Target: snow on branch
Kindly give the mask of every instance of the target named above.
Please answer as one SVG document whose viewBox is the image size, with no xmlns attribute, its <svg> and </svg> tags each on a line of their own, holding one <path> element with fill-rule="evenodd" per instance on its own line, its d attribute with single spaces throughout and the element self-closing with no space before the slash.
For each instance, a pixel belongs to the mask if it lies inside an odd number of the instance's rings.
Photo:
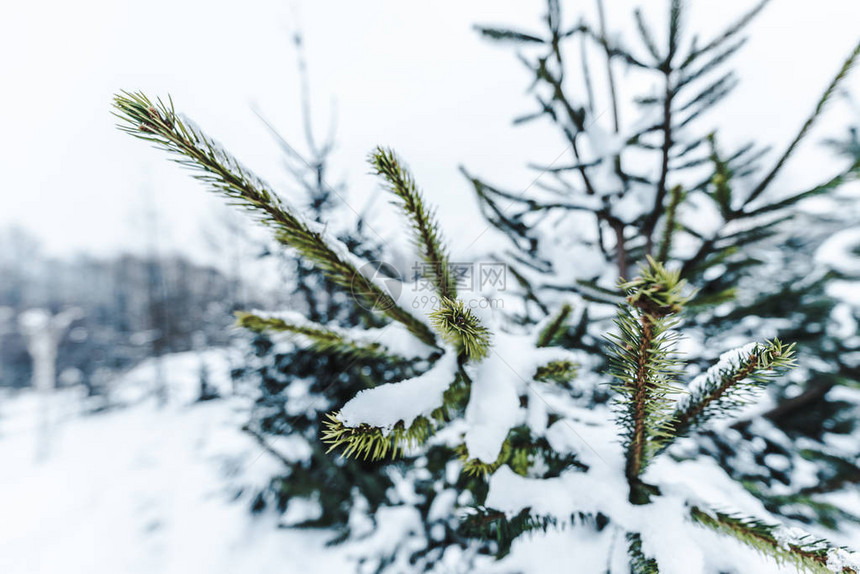
<svg viewBox="0 0 860 574">
<path fill-rule="evenodd" d="M 458 368 L 456 354 L 449 350 L 426 372 L 416 377 L 393 383 L 384 384 L 374 388 L 361 391 L 342 408 L 338 417 L 345 426 L 353 427 L 365 424 L 379 428 L 386 432 L 390 431 L 398 422 L 402 422 L 406 428 L 410 427 L 416 418 L 429 416 L 444 404 L 444 392 L 450 387 L 456 376 Z"/>
<path fill-rule="evenodd" d="M 760 520 L 721 512 L 707 511 L 694 506 L 691 510 L 691 517 L 698 524 L 732 537 L 781 563 L 791 564 L 799 570 L 825 574 L 829 573 L 856 574 L 860 571 L 860 554 L 840 548 L 830 546 L 826 541 L 819 539 L 796 528 L 788 528 L 769 524 Z"/>
<path fill-rule="evenodd" d="M 329 446 L 329 451 L 343 447 L 343 456 L 356 456 L 378 460 L 390 455 L 393 459 L 405 448 L 424 443 L 434 430 L 437 422 L 444 420 L 446 415 L 446 391 L 456 386 L 459 381 L 457 355 L 453 350 L 449 350 L 426 372 L 416 377 L 361 391 L 338 412 L 329 415 L 322 438 Z"/>
<path fill-rule="evenodd" d="M 766 343 L 749 343 L 743 347 L 726 352 L 720 358 L 718 362 L 691 382 L 687 394 L 678 401 L 672 421 L 673 437 L 682 436 L 717 415 L 726 415 L 746 404 L 748 398 L 752 393 L 768 384 L 775 376 L 794 365 L 794 345 L 786 345 L 776 339 Z"/>
</svg>

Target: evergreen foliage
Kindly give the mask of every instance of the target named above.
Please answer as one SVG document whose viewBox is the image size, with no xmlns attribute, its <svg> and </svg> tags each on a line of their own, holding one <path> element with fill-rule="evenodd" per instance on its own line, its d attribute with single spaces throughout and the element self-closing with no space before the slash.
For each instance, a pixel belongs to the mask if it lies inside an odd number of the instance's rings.
<svg viewBox="0 0 860 574">
<path fill-rule="evenodd" d="M 474 419 L 472 408 L 487 408 L 474 400 L 484 398 L 475 385 L 495 382 L 479 379 L 488 376 L 480 363 L 491 355 L 489 329 L 461 306 L 451 300 L 434 325 L 444 339 L 460 341 L 460 349 L 449 349 L 421 376 L 363 391 L 336 414 L 330 416 L 323 438 L 332 448 L 343 447 L 344 456 L 378 460 L 427 441 L 436 429 L 431 418 L 440 426 L 462 415 L 467 425 L 459 450 L 466 461 L 464 468 L 472 474 L 499 472 L 503 464 L 527 477 L 541 449 L 557 450 L 549 442 L 540 447 L 528 428 L 520 429 L 516 419 L 504 419 L 504 407 L 490 420 Z M 644 485 L 640 476 L 659 449 L 652 446 L 674 437 L 670 381 L 680 372 L 671 358 L 666 332 L 674 326 L 671 317 L 681 312 L 689 297 L 683 293 L 684 284 L 678 271 L 670 272 L 651 258 L 639 277 L 622 284 L 627 297 L 619 312 L 613 368 L 623 415 L 618 419 L 626 453 L 625 475 L 630 489 L 629 500 L 638 505 L 648 504 L 653 496 L 660 496 L 659 486 Z M 826 566 L 836 551 L 820 542 L 780 545 L 760 522 L 735 519 L 721 514 L 714 519 L 698 510 L 693 514 L 698 523 L 730 535 L 776 558 Z M 676 410 L 686 417 L 705 420 L 720 410 L 711 407 L 727 394 L 723 387 L 737 385 L 748 377 L 761 381 L 752 371 L 788 365 L 788 350 L 776 342 L 742 357 L 743 365 L 732 364 L 727 368 L 712 371 L 722 377 L 717 385 L 701 384 L 703 393 Z M 521 509 L 512 520 L 506 517 L 493 527 L 500 542 L 517 534 L 555 524 L 555 517 L 533 516 L 527 509 Z M 656 572 L 659 558 L 645 556 L 639 533 L 628 534 L 631 569 L 642 572 Z M 561 463 L 561 472 L 590 473 L 591 469 L 557 454 L 556 461 Z M 309 327 L 297 332 L 315 341 L 332 337 L 330 329 Z M 467 406 L 447 410 L 462 394 L 450 391 L 460 384 L 471 387 Z M 266 320 L 244 316 L 251 326 L 262 327 Z M 486 459 L 494 441 L 498 441 L 493 461 Z M 519 394 L 528 389 L 528 382 L 525 389 L 514 391 L 515 408 L 519 409 Z M 539 331 L 535 342 L 544 339 L 545 329 Z M 410 395 L 414 404 L 402 404 Z M 507 549 L 506 543 L 499 543 L 499 549 Z M 469 445 L 480 445 L 475 453 Z M 289 329 L 297 330 L 301 327 L 290 324 Z M 854 572 L 848 565 L 842 571 Z"/>
<path fill-rule="evenodd" d="M 479 360 L 487 356 L 491 341 L 491 336 L 488 330 L 471 310 L 465 307 L 462 300 L 452 300 L 445 297 L 437 310 L 431 312 L 430 317 L 433 325 L 443 338 L 454 346 L 467 358 L 473 360 Z"/>
<path fill-rule="evenodd" d="M 351 383 L 348 395 L 327 402 L 320 442 L 343 457 L 326 457 L 314 448 L 313 464 L 334 467 L 339 489 L 354 478 L 375 519 L 382 520 L 386 509 L 411 512 L 407 504 L 391 504 L 389 491 L 401 477 L 421 495 L 412 507 L 427 525 L 441 506 L 443 530 L 411 548 L 406 530 L 394 553 L 375 562 L 377 570 L 433 569 L 452 545 L 476 560 L 490 542 L 502 561 L 531 533 L 567 528 L 574 537 L 586 530 L 595 540 L 611 531 L 625 539 L 629 572 L 657 573 L 673 562 L 655 541 L 662 536 L 681 536 L 687 545 L 696 539 L 684 530 L 690 522 L 718 535 L 716 546 L 739 542 L 777 561 L 810 571 L 858 574 L 857 554 L 777 524 L 773 516 L 746 517 L 708 501 L 719 488 L 701 488 L 701 472 L 713 473 L 721 488 L 741 484 L 775 513 L 805 501 L 822 521 L 836 514 L 807 490 L 778 501 L 760 476 L 747 481 L 715 452 L 729 441 L 708 432 L 708 421 L 733 414 L 756 393 L 775 380 L 798 364 L 801 377 L 816 372 L 793 345 L 741 329 L 746 318 L 788 316 L 783 304 L 795 305 L 802 318 L 831 314 L 835 304 L 826 294 L 826 276 L 795 286 L 784 282 L 774 294 L 749 286 L 770 270 L 751 250 L 780 244 L 786 236 L 782 226 L 802 199 L 829 193 L 858 175 L 858 160 L 813 188 L 778 197 L 769 195 L 774 180 L 813 126 L 858 55 L 859 46 L 846 61 L 795 138 L 762 176 L 757 169 L 763 153 L 752 144 L 724 154 L 715 135 L 687 136 L 736 83 L 723 64 L 744 44 L 743 32 L 768 2 L 763 0 L 729 29 L 702 45 L 683 36 L 684 4 L 669 1 L 666 43 L 661 46 L 642 12 L 633 13 L 645 54 L 633 50 L 608 31 L 602 5 L 598 0 L 598 25 L 564 23 L 559 0 L 548 0 L 544 33 L 485 27 L 484 36 L 541 51 L 538 57 L 521 56 L 533 74 L 538 110 L 519 121 L 546 118 L 563 132 L 574 158 L 568 166 L 538 166 L 553 178 L 532 197 L 506 192 L 469 175 L 487 221 L 509 236 L 516 251 L 505 259 L 521 288 L 525 313 L 510 318 L 474 313 L 457 293 L 436 217 L 396 154 L 378 147 L 369 160 L 403 214 L 427 276 L 438 293 L 441 305 L 425 318 L 412 315 L 362 272 L 361 258 L 290 209 L 267 186 L 161 101 L 126 92 L 114 100 L 123 130 L 167 150 L 218 193 L 253 212 L 337 288 L 362 287 L 356 295 L 373 310 L 344 330 L 334 318 L 240 313 L 240 322 L 250 329 L 290 333 L 314 358 L 306 368 L 327 360 L 352 383 L 364 379 L 367 389 Z M 604 56 L 612 129 L 600 129 L 587 53 L 582 56 L 583 98 L 569 94 L 563 47 L 573 38 Z M 741 437 L 768 431 L 761 440 L 835 470 L 824 488 L 833 491 L 858 480 L 856 463 L 821 448 L 797 449 L 788 435 L 771 433 L 764 421 L 735 422 Z M 625 128 L 615 74 L 619 65 L 659 79 L 661 90 L 635 98 L 646 119 Z M 701 349 L 682 359 L 676 344 L 684 332 L 712 340 L 766 339 L 729 352 L 700 376 L 684 382 L 712 357 Z M 569 273 L 570 245 L 595 252 L 605 265 L 592 274 Z M 572 214 L 594 221 L 593 235 L 546 233 L 541 222 L 563 223 Z M 416 346 L 391 348 L 366 334 L 392 320 Z M 814 332 L 794 322 L 779 338 L 814 345 Z M 692 211 L 706 206 L 717 214 L 718 224 L 709 232 L 698 229 Z M 840 365 L 817 404 L 839 409 L 823 399 L 829 389 L 857 373 Z M 609 330 L 606 309 L 616 309 L 615 326 L 605 345 L 594 337 Z M 609 406 L 594 385 L 613 377 Z M 338 517 L 348 539 L 352 512 L 345 503 Z M 655 170 L 627 159 L 634 152 L 654 159 Z M 697 450 L 668 448 L 689 434 Z M 725 477 L 702 453 L 714 454 L 727 470 Z M 459 526 L 453 518 L 461 507 L 471 508 Z M 300 416 L 315 417 L 318 410 L 305 407 Z M 287 490 L 297 477 L 295 472 L 283 480 Z M 787 257 L 804 250 L 786 246 Z M 639 275 L 625 280 L 638 262 Z M 668 532 L 652 527 L 658 519 Z M 402 468 L 390 461 L 403 456 Z M 372 476 L 368 468 L 387 469 Z"/>
<path fill-rule="evenodd" d="M 652 457 L 671 435 L 671 409 L 673 402 L 671 396 L 679 391 L 676 381 L 680 373 L 680 365 L 673 355 L 678 314 L 687 298 L 682 293 L 684 285 L 677 272 L 670 272 L 650 258 L 650 268 L 644 268 L 641 277 L 621 284 L 627 295 L 628 304 L 623 306 L 616 321 L 620 333 L 613 336 L 612 374 L 619 382 L 614 388 L 623 398 L 624 407 L 620 414 L 620 421 L 625 430 L 624 440 L 627 461 L 626 474 L 631 486 L 631 502 L 648 500 L 639 486 L 639 478 Z"/>
<path fill-rule="evenodd" d="M 674 413 L 669 434 L 681 436 L 695 429 L 697 444 L 775 513 L 806 522 L 843 526 L 858 520 L 852 513 L 833 513 L 825 497 L 858 483 L 858 449 L 833 447 L 858 431 L 856 403 L 836 399 L 838 388 L 856 389 L 860 377 L 853 359 L 852 314 L 834 294 L 843 275 L 818 261 L 824 242 L 837 231 L 857 225 L 851 195 L 840 195 L 859 175 L 856 128 L 847 129 L 846 137 L 826 141 L 846 161 L 811 186 L 800 188 L 780 176 L 802 146 L 810 142 L 820 117 L 833 103 L 858 57 L 860 43 L 848 55 L 785 147 L 774 151 L 754 141 L 728 148 L 718 129 L 727 121 L 714 113 L 739 82 L 730 65 L 760 12 L 781 7 L 762 0 L 710 39 L 686 32 L 686 4 L 667 0 L 663 14 L 651 5 L 632 11 L 637 36 L 623 36 L 610 28 L 600 0 L 594 17 L 563 14 L 563 2 L 548 0 L 540 29 L 477 27 L 488 40 L 513 46 L 532 79 L 529 89 L 535 110 L 513 120 L 515 124 L 540 122 L 562 137 L 568 146 L 552 164 L 529 164 L 536 172 L 535 183 L 519 193 L 463 169 L 487 222 L 508 238 L 498 256 L 518 279 L 524 310 L 512 318 L 525 324 L 546 324 L 557 305 L 573 303 L 578 316 L 589 319 L 556 339 L 564 347 L 596 352 L 609 323 L 601 319 L 625 292 L 616 284 L 650 256 L 675 271 L 696 290 L 679 319 L 700 344 L 690 359 L 700 369 L 743 338 L 769 339 L 750 348 L 735 376 L 769 350 L 786 353 L 768 369 L 734 380 L 731 371 L 700 381 L 678 403 L 686 410 Z M 738 412 L 749 391 L 759 388 L 790 361 L 798 363 L 797 373 L 767 387 L 774 405 L 758 416 L 746 416 L 721 433 L 700 427 L 699 408 L 726 415 Z M 812 461 L 825 488 L 811 496 L 800 469 Z M 790 460 L 788 469 L 774 468 L 770 454 Z M 826 201 L 828 213 L 805 209 L 813 201 Z M 793 341 L 801 351 L 782 346 L 779 340 Z M 675 443 L 674 439 L 660 442 L 659 452 Z M 570 264 L 571 258 L 586 261 L 578 268 Z M 602 402 L 600 392 L 592 392 L 591 401 Z M 617 349 L 599 350 L 613 359 Z"/>
<path fill-rule="evenodd" d="M 288 333 L 303 336 L 308 342 L 307 347 L 322 354 L 338 355 L 348 359 L 362 360 L 404 361 L 405 359 L 387 351 L 383 345 L 375 341 L 367 342 L 356 340 L 351 340 L 349 334 L 332 328 L 303 321 L 291 321 L 287 318 L 260 313 L 236 312 L 237 325 L 257 333 Z"/>
<path fill-rule="evenodd" d="M 260 397 L 245 430 L 265 449 L 284 462 L 284 475 L 273 477 L 269 488 L 259 493 L 251 509 L 257 512 L 272 504 L 283 514 L 285 526 L 331 526 L 338 531 L 335 543 L 374 535 L 353 523 L 362 512 L 382 530 L 387 509 L 404 509 L 407 504 L 420 518 L 423 544 L 404 539 L 379 555 L 372 553 L 362 559 L 379 570 L 392 569 L 403 559 L 432 567 L 449 546 L 465 548 L 464 560 L 482 546 L 466 543 L 454 527 L 430 515 L 436 499 L 456 484 L 471 484 L 470 479 L 450 479 L 446 463 L 459 456 L 444 444 L 431 447 L 420 458 L 404 457 L 409 465 L 421 465 L 420 473 L 403 468 L 403 456 L 396 464 L 390 461 L 405 445 L 422 443 L 445 415 L 444 407 L 384 434 L 365 425 L 346 429 L 324 411 L 386 378 L 413 375 L 426 369 L 426 360 L 438 357 L 432 328 L 397 306 L 389 293 L 362 275 L 364 262 L 378 260 L 383 253 L 363 232 L 367 227 L 362 217 L 354 230 L 335 239 L 323 231 L 324 217 L 342 193 L 328 184 L 325 177 L 331 144 L 316 147 L 309 135 L 310 158 L 305 158 L 269 125 L 289 161 L 293 177 L 307 196 L 310 219 L 303 218 L 201 131 L 160 101 L 153 105 L 143 94 L 118 95 L 115 108 L 126 130 L 145 113 L 154 122 L 139 133 L 170 152 L 188 154 L 180 163 L 206 174 L 201 179 L 237 206 L 249 209 L 273 229 L 274 239 L 297 252 L 295 293 L 304 304 L 301 312 L 237 312 L 238 324 L 257 334 L 248 366 L 242 370 L 246 378 L 260 379 Z M 462 384 L 456 383 L 446 393 L 452 403 L 462 400 Z M 416 497 L 403 499 L 397 484 L 410 483 Z M 327 455 L 328 447 L 342 447 L 352 456 L 336 458 Z M 402 357 L 403 339 L 411 337 L 416 341 L 406 346 L 418 355 Z M 425 210 L 415 215 L 428 223 L 433 219 Z M 429 535 L 432 528 L 446 532 L 441 538 Z M 294 506 L 299 509 L 318 508 L 310 512 L 291 512 Z M 411 176 L 403 169 L 400 183 Z M 397 315 L 406 322 L 389 323 Z M 396 343 L 397 353 L 385 343 Z"/>
<path fill-rule="evenodd" d="M 123 92 L 114 99 L 115 115 L 121 120 L 120 129 L 136 137 L 148 141 L 170 153 L 177 163 L 196 172 L 195 177 L 237 206 L 252 212 L 261 223 L 273 228 L 275 238 L 295 250 L 325 273 L 330 280 L 341 287 L 350 288 L 365 299 L 366 304 L 385 313 L 392 319 L 401 323 L 426 344 L 435 344 L 435 338 L 426 325 L 396 304 L 391 295 L 359 271 L 345 246 L 332 238 L 326 237 L 322 228 L 309 223 L 287 206 L 263 181 L 252 174 L 203 132 L 176 114 L 171 100 L 153 102 L 142 93 Z"/>
<path fill-rule="evenodd" d="M 698 523 L 709 528 L 719 531 L 740 541 L 775 559 L 779 563 L 791 564 L 799 571 L 826 574 L 837 572 L 845 574 L 856 574 L 856 570 L 850 566 L 833 567 L 833 563 L 840 562 L 839 554 L 845 550 L 832 547 L 825 541 L 816 539 L 808 535 L 793 535 L 781 527 L 769 524 L 756 519 L 731 515 L 719 512 L 707 512 L 694 506 L 691 510 L 691 517 Z"/>
<path fill-rule="evenodd" d="M 776 377 L 781 371 L 794 365 L 794 344 L 785 345 L 777 339 L 763 344 L 755 343 L 744 348 L 739 352 L 729 352 L 703 376 L 691 383 L 689 392 L 684 401 L 678 405 L 672 418 L 673 436 L 681 436 L 690 429 L 719 414 L 727 414 L 745 405 L 747 396 L 756 390 L 764 387 Z"/>
<path fill-rule="evenodd" d="M 385 178 L 388 189 L 397 199 L 407 214 L 413 227 L 414 241 L 427 268 L 427 274 L 435 287 L 438 295 L 441 299 L 456 300 L 456 285 L 451 276 L 448 257 L 441 242 L 439 229 L 433 213 L 428 210 L 411 174 L 401 163 L 392 150 L 378 148 L 370 155 L 370 162 L 377 174 Z"/>
</svg>

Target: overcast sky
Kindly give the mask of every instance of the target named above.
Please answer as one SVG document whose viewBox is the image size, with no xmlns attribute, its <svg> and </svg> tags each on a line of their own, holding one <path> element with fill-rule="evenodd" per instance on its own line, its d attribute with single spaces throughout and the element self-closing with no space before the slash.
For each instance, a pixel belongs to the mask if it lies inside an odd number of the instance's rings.
<svg viewBox="0 0 860 574">
<path fill-rule="evenodd" d="M 288 181 L 279 167 L 277 149 L 250 108 L 256 103 L 284 134 L 300 141 L 299 89 L 290 34 L 300 25 L 305 37 L 317 123 L 324 132 L 332 104 L 338 113 L 337 167 L 350 184 L 349 202 L 359 210 L 376 187 L 363 162 L 368 151 L 377 144 L 392 146 L 407 159 L 430 198 L 439 204 L 444 230 L 455 246 L 469 244 L 483 229 L 468 185 L 456 168 L 461 164 L 513 190 L 523 190 L 536 175 L 524 167 L 525 161 L 550 162 L 564 150 L 564 143 L 543 127 L 513 128 L 510 119 L 533 108 L 524 91 L 528 79 L 509 48 L 484 42 L 471 30 L 474 23 L 533 25 L 543 12 L 543 1 L 485 0 L 454 1 L 340 0 L 295 1 L 128 0 L 4 2 L 0 19 L 0 172 L 0 225 L 15 223 L 32 230 L 52 253 L 109 253 L 122 249 L 141 249 L 147 206 L 155 204 L 162 219 L 161 247 L 205 254 L 200 229 L 216 215 L 218 202 L 157 152 L 115 130 L 109 107 L 111 94 L 121 89 L 143 89 L 154 95 L 172 94 L 177 105 L 253 169 L 278 186 Z M 752 40 L 735 61 L 743 83 L 718 113 L 726 136 L 735 141 L 748 137 L 784 146 L 860 35 L 860 3 L 853 0 L 782 0 L 773 2 L 752 28 Z M 746 0 L 697 1 L 687 26 L 708 35 L 754 2 Z M 827 168 L 826 162 L 813 153 L 785 176 L 794 184 Z M 608 0 L 610 24 L 630 21 L 630 1 Z M 837 130 L 849 120 L 844 107 L 834 107 L 819 134 Z M 659 17 L 663 2 L 640 2 Z M 574 6 L 592 3 L 567 1 L 567 19 L 574 21 Z M 860 95 L 860 74 L 854 75 L 850 89 Z"/>
</svg>

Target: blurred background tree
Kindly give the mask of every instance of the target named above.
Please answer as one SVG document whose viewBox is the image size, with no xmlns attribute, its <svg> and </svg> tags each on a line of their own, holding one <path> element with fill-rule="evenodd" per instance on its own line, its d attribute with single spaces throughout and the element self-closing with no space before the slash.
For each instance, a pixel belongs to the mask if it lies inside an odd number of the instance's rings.
<svg viewBox="0 0 860 574">
<path fill-rule="evenodd" d="M 535 110 L 517 118 L 514 123 L 543 122 L 555 127 L 569 145 L 550 165 L 535 165 L 535 181 L 525 191 L 508 190 L 466 171 L 487 222 L 508 236 L 508 244 L 496 254 L 518 281 L 523 304 L 515 320 L 531 324 L 565 301 L 574 309 L 565 342 L 570 348 L 601 350 L 608 314 L 620 295 L 614 285 L 648 254 L 664 262 L 699 290 L 684 318 L 690 342 L 685 347 L 702 366 L 747 337 L 778 337 L 798 343 L 800 368 L 770 391 L 770 406 L 747 411 L 730 427 L 706 434 L 697 444 L 775 511 L 803 521 L 823 523 L 832 528 L 859 520 L 836 504 L 839 491 L 850 491 L 860 478 L 856 440 L 858 417 L 857 306 L 844 297 L 856 258 L 845 243 L 857 246 L 858 202 L 849 185 L 860 173 L 854 128 L 847 139 L 831 142 L 842 156 L 842 168 L 821 176 L 820 183 L 800 190 L 778 175 L 809 136 L 858 58 L 860 44 L 834 72 L 834 77 L 787 147 L 775 152 L 755 140 L 732 150 L 719 143 L 723 120 L 713 112 L 739 82 L 728 62 L 746 44 L 748 28 L 769 2 L 762 0 L 723 31 L 706 38 L 685 31 L 685 4 L 672 0 L 662 19 L 649 9 L 631 12 L 639 37 L 621 36 L 607 22 L 602 1 L 597 0 L 597 20 L 563 14 L 561 1 L 548 0 L 542 30 L 478 27 L 488 40 L 515 45 L 520 62 L 531 72 Z M 606 400 L 598 386 L 593 400 Z"/>
</svg>

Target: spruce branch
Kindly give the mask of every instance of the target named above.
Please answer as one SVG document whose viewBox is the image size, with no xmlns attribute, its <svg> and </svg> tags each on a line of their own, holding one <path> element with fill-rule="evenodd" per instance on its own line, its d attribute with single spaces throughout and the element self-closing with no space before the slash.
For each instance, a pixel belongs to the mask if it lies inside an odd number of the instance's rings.
<svg viewBox="0 0 860 574">
<path fill-rule="evenodd" d="M 504 464 L 508 464 L 518 474 L 525 475 L 528 468 L 530 451 L 526 448 L 513 448 L 510 440 L 504 440 L 501 450 L 496 460 L 492 463 L 488 463 L 476 458 L 470 458 L 468 450 L 464 444 L 458 446 L 456 451 L 463 466 L 463 472 L 471 476 L 475 476 L 484 477 L 492 474 Z"/>
<path fill-rule="evenodd" d="M 544 43 L 543 39 L 537 35 L 525 32 L 510 29 L 485 27 L 481 26 L 474 26 L 474 29 L 486 38 L 497 41 L 508 41 L 518 43 Z"/>
<path fill-rule="evenodd" d="M 860 55 L 860 43 L 859 41 L 836 75 L 820 97 L 812 113 L 804 123 L 800 130 L 773 167 L 756 187 L 752 191 L 743 204 L 747 205 L 752 202 L 764 192 L 784 166 L 797 147 L 806 136 L 839 86 L 848 74 Z"/>
<path fill-rule="evenodd" d="M 760 0 L 754 7 L 730 25 L 720 34 L 701 48 L 693 48 L 690 52 L 689 56 L 684 60 L 681 67 L 684 68 L 688 66 L 704 55 L 722 46 L 727 41 L 742 33 L 745 29 L 768 4 L 771 0 Z"/>
<path fill-rule="evenodd" d="M 319 353 L 337 355 L 357 359 L 372 359 L 390 361 L 403 361 L 407 358 L 397 356 L 389 352 L 384 345 L 376 342 L 367 342 L 350 338 L 348 334 L 337 329 L 324 326 L 307 320 L 297 321 L 277 316 L 264 316 L 260 314 L 245 312 L 236 312 L 237 325 L 255 332 L 276 332 L 289 333 L 301 336 L 308 342 L 307 346 Z"/>
<path fill-rule="evenodd" d="M 691 517 L 695 523 L 736 539 L 780 563 L 790 564 L 800 571 L 822 574 L 831 574 L 835 572 L 845 574 L 858 574 L 858 559 L 842 548 L 833 547 L 826 541 L 809 536 L 798 535 L 784 528 L 766 523 L 756 519 L 705 510 L 694 506 L 691 510 Z"/>
<path fill-rule="evenodd" d="M 440 236 L 439 226 L 433 211 L 425 205 L 423 195 L 419 190 L 412 175 L 402 163 L 392 150 L 378 147 L 370 155 L 369 160 L 377 175 L 383 176 L 387 183 L 387 189 L 397 197 L 412 225 L 415 244 L 429 270 L 427 274 L 432 281 L 440 298 L 456 299 L 456 285 L 452 277 L 447 253 Z"/>
<path fill-rule="evenodd" d="M 630 560 L 630 570 L 631 574 L 659 574 L 659 571 L 656 560 L 645 555 L 642 549 L 642 541 L 639 533 L 626 533 L 626 539 L 628 546 L 628 556 Z"/>
<path fill-rule="evenodd" d="M 785 198 L 775 202 L 764 205 L 755 209 L 743 212 L 742 216 L 748 218 L 785 209 L 794 206 L 801 200 L 828 193 L 846 184 L 857 180 L 860 175 L 860 160 L 850 166 L 842 172 L 832 177 L 828 180 L 806 190 L 792 194 Z"/>
<path fill-rule="evenodd" d="M 343 447 L 342 457 L 352 457 L 375 461 L 381 460 L 387 457 L 393 459 L 398 457 L 404 449 L 425 443 L 434 430 L 434 425 L 427 417 L 417 417 L 408 428 L 401 420 L 386 433 L 382 429 L 366 424 L 350 427 L 343 424 L 338 417 L 338 413 L 331 413 L 326 416 L 321 433 L 321 440 L 329 446 L 327 453 Z"/>
<path fill-rule="evenodd" d="M 644 44 L 656 63 L 658 63 L 661 59 L 653 33 L 645 21 L 644 17 L 640 8 L 636 8 L 634 11 L 634 16 L 640 36 Z"/>
<path fill-rule="evenodd" d="M 350 289 L 367 303 L 402 324 L 421 341 L 429 345 L 435 345 L 435 338 L 431 330 L 421 321 L 399 306 L 389 294 L 360 272 L 350 260 L 348 250 L 335 247 L 324 235 L 324 231 L 305 221 L 286 206 L 267 184 L 253 174 L 190 122 L 176 114 L 171 98 L 166 103 L 159 99 L 154 102 L 141 92 L 122 92 L 114 97 L 114 115 L 120 119 L 119 130 L 149 142 L 169 153 L 175 162 L 196 172 L 194 177 L 207 185 L 215 192 L 227 198 L 231 204 L 252 212 L 259 221 L 273 229 L 276 239 L 297 251 L 321 270 L 337 285 Z"/>
<path fill-rule="evenodd" d="M 730 71 L 726 73 L 716 80 L 707 85 L 679 108 L 678 113 L 687 113 L 677 124 L 677 129 L 682 129 L 692 122 L 698 119 L 706 112 L 710 110 L 718 103 L 728 96 L 738 85 L 739 81 L 735 73 Z"/>
<path fill-rule="evenodd" d="M 568 360 L 563 360 L 559 361 L 552 361 L 544 365 L 538 367 L 533 375 L 533 379 L 538 382 L 552 382 L 561 386 L 567 386 L 576 377 L 578 370 L 578 365 Z"/>
<path fill-rule="evenodd" d="M 704 77 L 724 64 L 742 48 L 747 44 L 747 38 L 742 38 L 720 50 L 709 59 L 695 69 L 684 69 L 683 67 L 678 80 L 678 87 L 679 91 L 693 85 L 698 80 Z"/>
<path fill-rule="evenodd" d="M 612 66 L 612 54 L 608 48 L 608 44 L 604 43 L 604 47 L 606 55 L 606 67 L 609 98 L 612 110 L 613 118 L 613 125 L 615 133 L 619 133 L 620 127 L 619 108 L 616 84 Z M 604 5 L 602 0 L 597 0 L 597 7 L 600 31 L 600 35 L 603 39 L 607 37 L 607 29 Z M 616 161 L 620 163 L 620 158 L 616 156 Z"/>
<path fill-rule="evenodd" d="M 732 217 L 733 211 L 731 206 L 732 194 L 731 181 L 734 175 L 729 166 L 729 161 L 723 159 L 717 146 L 716 138 L 716 134 L 713 133 L 708 136 L 708 140 L 710 147 L 710 160 L 713 165 L 714 173 L 711 179 L 713 190 L 709 195 L 718 206 L 724 219 Z"/>
<path fill-rule="evenodd" d="M 682 311 L 683 307 L 690 299 L 690 295 L 684 294 L 687 283 L 682 278 L 679 270 L 672 271 L 668 270 L 659 262 L 649 256 L 645 258 L 649 264 L 640 266 L 640 276 L 630 281 L 620 283 L 619 288 L 625 292 L 627 303 L 642 313 L 651 315 L 658 318 L 676 314 Z"/>
<path fill-rule="evenodd" d="M 545 532 L 560 525 L 559 519 L 553 516 L 534 516 L 528 508 L 510 518 L 504 512 L 484 507 L 477 507 L 471 509 L 461 522 L 459 530 L 461 534 L 467 537 L 483 540 L 495 540 L 498 546 L 497 557 L 501 558 L 509 553 L 514 540 L 525 533 L 538 531 Z M 570 517 L 572 523 L 574 517 Z"/>
<path fill-rule="evenodd" d="M 668 46 L 667 55 L 663 63 L 662 67 L 667 70 L 672 68 L 673 61 L 678 49 L 680 34 L 682 15 L 682 4 L 681 0 L 671 0 L 669 8 L 669 23 Z"/>
<path fill-rule="evenodd" d="M 470 309 L 466 308 L 462 300 L 452 300 L 447 298 L 442 300 L 440 307 L 436 310 L 430 313 L 431 322 L 443 339 L 454 345 L 460 353 L 470 360 L 479 361 L 488 355 L 491 344 L 491 332 L 483 326 L 478 318 Z"/>
<path fill-rule="evenodd" d="M 565 303 L 549 321 L 544 328 L 540 332 L 535 346 L 541 348 L 550 346 L 553 342 L 560 334 L 565 327 L 566 322 L 572 312 L 572 308 L 569 304 Z"/>
<path fill-rule="evenodd" d="M 523 477 L 530 476 L 530 471 L 534 471 L 536 462 L 541 474 L 557 474 L 572 469 L 585 470 L 589 468 L 574 455 L 569 453 L 560 453 L 552 448 L 546 438 L 533 436 L 528 426 L 518 426 L 510 430 L 495 461 L 489 463 L 470 456 L 468 449 L 464 443 L 454 448 L 463 465 L 463 472 L 471 476 L 485 476 L 493 473 L 503 465 L 507 465 L 513 472 Z"/>
<path fill-rule="evenodd" d="M 718 415 L 727 415 L 744 405 L 748 396 L 766 385 L 778 375 L 795 364 L 794 353 L 794 344 L 786 345 L 777 339 L 763 344 L 754 343 L 724 354 L 717 363 L 691 383 L 688 394 L 679 400 L 672 418 L 672 437 L 682 436 Z"/>
<path fill-rule="evenodd" d="M 630 486 L 630 500 L 638 505 L 648 502 L 648 494 L 639 477 L 662 444 L 670 435 L 671 394 L 678 392 L 674 384 L 679 374 L 679 364 L 673 353 L 677 335 L 671 330 L 677 323 L 676 317 L 690 297 L 682 294 L 685 284 L 677 271 L 669 271 L 649 257 L 649 266 L 641 268 L 641 276 L 620 286 L 627 294 L 626 304 L 620 306 L 616 322 L 619 332 L 610 336 L 610 374 L 619 381 L 613 386 L 620 398 L 619 423 L 623 430 L 626 464 L 625 472 Z"/>
<path fill-rule="evenodd" d="M 666 262 L 670 254 L 671 250 L 672 239 L 677 228 L 676 222 L 677 210 L 684 196 L 683 189 L 681 186 L 674 186 L 671 191 L 670 201 L 666 211 L 666 219 L 657 260 L 664 263 Z"/>
</svg>

